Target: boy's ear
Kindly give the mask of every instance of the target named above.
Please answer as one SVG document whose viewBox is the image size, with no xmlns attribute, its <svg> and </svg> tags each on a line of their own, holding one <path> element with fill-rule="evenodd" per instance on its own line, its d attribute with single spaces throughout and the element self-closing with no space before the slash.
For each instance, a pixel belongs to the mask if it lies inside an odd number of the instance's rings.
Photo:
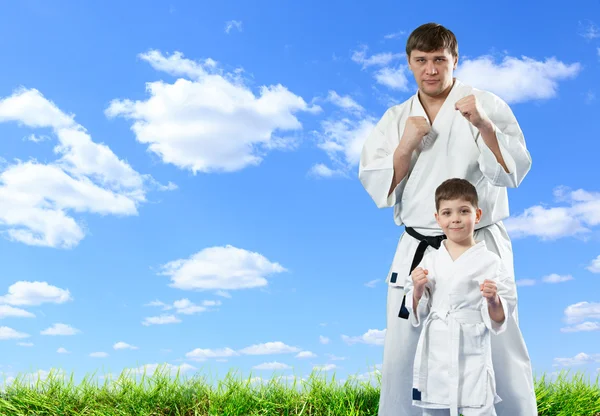
<svg viewBox="0 0 600 416">
<path fill-rule="evenodd" d="M 437 225 L 440 225 L 441 228 L 441 225 L 439 221 L 439 217 L 437 211 L 434 215 L 437 223 L 439 224 Z"/>
<path fill-rule="evenodd" d="M 476 223 L 479 223 L 481 219 L 482 215 L 482 211 L 479 207 L 476 211 Z"/>
</svg>

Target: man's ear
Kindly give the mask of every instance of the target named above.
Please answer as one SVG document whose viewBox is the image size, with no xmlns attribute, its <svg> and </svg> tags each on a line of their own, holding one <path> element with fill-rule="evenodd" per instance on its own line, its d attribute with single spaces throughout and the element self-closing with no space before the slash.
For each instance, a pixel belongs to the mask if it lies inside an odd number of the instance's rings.
<svg viewBox="0 0 600 416">
<path fill-rule="evenodd" d="M 458 54 L 454 59 L 454 63 L 453 70 L 456 70 L 457 69 L 458 59 Z"/>
</svg>

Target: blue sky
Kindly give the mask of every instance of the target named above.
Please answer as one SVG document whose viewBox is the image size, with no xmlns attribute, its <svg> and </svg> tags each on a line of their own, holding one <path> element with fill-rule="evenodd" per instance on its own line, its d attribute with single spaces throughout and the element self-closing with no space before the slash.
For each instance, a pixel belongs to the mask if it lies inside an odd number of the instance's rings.
<svg viewBox="0 0 600 416">
<path fill-rule="evenodd" d="M 59 368 L 80 378 L 97 370 L 101 375 L 165 363 L 191 376 L 200 371 L 220 377 L 231 369 L 268 378 L 273 373 L 306 377 L 314 368 L 335 372 L 337 378 L 367 374 L 381 364 L 385 326 L 386 275 L 402 228 L 394 226 L 391 209 L 378 210 L 356 177 L 361 143 L 388 107 L 403 102 L 416 91 L 403 51 L 408 33 L 424 22 L 435 21 L 447 26 L 458 36 L 460 58 L 457 78 L 493 92 L 509 102 L 524 132 L 534 165 L 520 188 L 509 190 L 512 217 L 505 222 L 513 239 L 521 326 L 537 375 L 570 368 L 595 376 L 600 367 L 600 191 L 595 173 L 598 160 L 600 128 L 594 120 L 599 106 L 600 22 L 587 19 L 600 11 L 586 2 L 567 8 L 526 9 L 516 4 L 480 5 L 475 9 L 440 3 L 426 8 L 415 3 L 379 2 L 377 7 L 343 2 L 221 2 L 209 6 L 188 2 L 109 2 L 95 3 L 25 1 L 1 4 L 0 42 L 3 58 L 0 70 L 0 254 L 0 370 L 7 378 Z"/>
</svg>

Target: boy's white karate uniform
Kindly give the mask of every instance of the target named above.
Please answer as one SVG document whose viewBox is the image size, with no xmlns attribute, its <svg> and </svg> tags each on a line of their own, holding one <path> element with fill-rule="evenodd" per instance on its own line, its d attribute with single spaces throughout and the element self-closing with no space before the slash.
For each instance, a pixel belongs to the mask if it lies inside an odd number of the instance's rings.
<svg viewBox="0 0 600 416">
<path fill-rule="evenodd" d="M 418 304 L 415 314 L 412 301 L 414 289 L 412 279 L 407 282 L 406 305 L 411 314 L 409 319 L 414 327 L 423 326 L 417 346 L 413 374 L 413 405 L 430 409 L 450 409 L 451 416 L 457 416 L 468 408 L 478 409 L 477 415 L 495 415 L 494 404 L 502 400 L 497 394 L 491 352 L 491 333 L 498 334 L 504 332 L 516 305 L 516 291 L 514 282 L 499 256 L 487 250 L 485 241 L 480 241 L 453 261 L 443 242 L 438 250 L 425 255 L 418 267 L 428 270 L 426 289 Z M 505 317 L 503 323 L 499 324 L 491 320 L 487 302 L 480 290 L 480 286 L 486 279 L 495 281 Z"/>
<path fill-rule="evenodd" d="M 466 179 L 476 187 L 483 216 L 474 233 L 476 241 L 485 240 L 489 250 L 499 255 L 514 280 L 512 245 L 502 221 L 509 216 L 507 187 L 517 188 L 530 169 L 531 160 L 521 129 L 509 106 L 496 95 L 470 87 L 455 79 L 455 84 L 440 109 L 422 146 L 413 152 L 408 173 L 388 197 L 393 174 L 393 152 L 399 144 L 408 116 L 428 117 L 416 93 L 403 103 L 388 109 L 364 143 L 359 166 L 359 180 L 379 208 L 393 207 L 393 217 L 396 225 L 409 227 L 426 236 L 439 236 L 442 232 L 435 220 L 435 190 L 444 180 L 455 177 Z M 410 268 L 419 241 L 405 232 L 400 237 L 386 280 L 388 284 L 386 332 L 383 355 L 379 416 L 418 416 L 423 412 L 412 404 L 412 367 L 420 329 L 412 326 L 409 321 L 398 316 L 404 293 L 404 286 L 410 278 Z M 537 410 L 530 358 L 519 328 L 517 308 L 507 324 L 507 330 L 492 340 L 492 353 L 496 374 L 498 393 L 503 399 L 496 409 L 499 416 L 536 416 Z M 510 173 L 505 172 L 483 140 L 478 130 L 455 109 L 455 102 L 471 94 L 475 95 L 495 127 L 499 146 Z M 428 246 L 426 253 L 436 250 Z"/>
</svg>

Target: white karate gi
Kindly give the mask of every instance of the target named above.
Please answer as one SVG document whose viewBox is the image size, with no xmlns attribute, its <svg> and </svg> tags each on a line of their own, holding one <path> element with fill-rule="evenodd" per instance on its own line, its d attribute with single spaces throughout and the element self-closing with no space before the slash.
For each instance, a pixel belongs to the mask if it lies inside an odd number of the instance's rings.
<svg viewBox="0 0 600 416">
<path fill-rule="evenodd" d="M 428 270 L 426 289 L 417 306 L 415 314 L 413 304 L 413 281 L 409 279 L 406 285 L 406 306 L 411 313 L 409 319 L 414 327 L 423 326 L 417 346 L 413 374 L 413 404 L 428 409 L 450 409 L 450 416 L 472 412 L 480 416 L 495 416 L 494 405 L 502 400 L 497 394 L 491 353 L 490 334 L 500 334 L 506 330 L 507 323 L 514 311 L 516 304 L 516 294 L 515 283 L 500 257 L 488 250 L 484 241 L 480 241 L 453 261 L 443 242 L 438 250 L 427 254 L 418 266 Z M 490 318 L 487 300 L 481 295 L 480 286 L 486 279 L 495 281 L 505 317 L 504 323 L 499 324 Z M 426 410 L 424 414 L 433 413 Z"/>
<path fill-rule="evenodd" d="M 438 112 L 425 143 L 413 152 L 408 173 L 388 197 L 393 174 L 393 154 L 403 133 L 406 120 L 410 115 L 428 118 L 416 94 L 403 103 L 388 109 L 364 143 L 359 166 L 359 180 L 379 208 L 393 207 L 394 222 L 399 226 L 405 225 L 424 235 L 440 235 L 442 232 L 435 220 L 435 190 L 444 180 L 454 177 L 466 179 L 476 187 L 483 216 L 474 234 L 476 241 L 485 240 L 488 249 L 499 255 L 514 278 L 512 246 L 502 221 L 509 216 L 507 187 L 517 187 L 531 168 L 531 159 L 518 123 L 508 105 L 494 94 L 469 87 L 455 79 L 454 86 Z M 404 232 L 401 236 L 388 274 L 387 325 L 384 345 L 379 416 L 420 416 L 420 409 L 412 405 L 412 367 L 420 329 L 412 326 L 409 321 L 398 317 L 411 264 L 419 241 Z M 492 339 L 492 352 L 498 392 L 503 399 L 496 409 L 499 416 L 537 416 L 536 401 L 530 359 L 518 325 L 518 312 L 516 308 L 505 332 Z M 479 131 L 455 109 L 455 103 L 460 99 L 471 94 L 475 95 L 494 125 L 500 149 L 510 173 L 505 172 L 481 137 Z M 426 253 L 436 249 L 428 247 Z M 394 272 L 398 278 L 393 283 Z"/>
</svg>

